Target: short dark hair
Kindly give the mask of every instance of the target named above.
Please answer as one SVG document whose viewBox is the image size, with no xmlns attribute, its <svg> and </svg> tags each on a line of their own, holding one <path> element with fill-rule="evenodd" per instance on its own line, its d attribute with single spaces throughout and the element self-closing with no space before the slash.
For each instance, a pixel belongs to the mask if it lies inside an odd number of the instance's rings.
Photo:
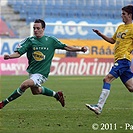
<svg viewBox="0 0 133 133">
<path fill-rule="evenodd" d="M 44 20 L 40 19 L 37 19 L 33 22 L 36 23 L 41 23 L 43 29 L 44 27 L 45 29 L 46 24 L 45 24 Z"/>
<path fill-rule="evenodd" d="M 132 14 L 132 20 L 133 18 L 133 5 L 129 5 L 125 6 L 121 9 L 124 11 L 128 13 L 128 14 Z"/>
</svg>

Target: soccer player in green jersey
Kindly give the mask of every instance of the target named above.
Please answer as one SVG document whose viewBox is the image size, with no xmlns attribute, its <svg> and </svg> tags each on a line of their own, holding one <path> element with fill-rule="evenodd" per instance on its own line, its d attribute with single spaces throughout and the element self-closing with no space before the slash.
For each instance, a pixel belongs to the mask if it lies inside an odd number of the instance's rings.
<svg viewBox="0 0 133 133">
<path fill-rule="evenodd" d="M 25 40 L 21 41 L 16 49 L 13 54 L 8 55 L 4 55 L 4 59 L 6 60 L 11 59 L 18 58 L 22 55 L 26 53 L 27 54 L 28 64 L 27 72 L 29 73 L 29 79 L 25 80 L 11 95 L 4 100 L 0 102 L 0 109 L 1 109 L 10 102 L 21 96 L 25 91 L 26 89 L 30 88 L 33 95 L 41 94 L 44 95 L 53 97 L 59 101 L 64 108 L 65 104 L 64 97 L 62 91 L 56 92 L 52 90 L 41 85 L 42 83 L 46 82 L 50 71 L 50 68 L 53 56 L 54 56 L 55 49 L 63 49 L 69 51 L 77 52 L 79 51 L 86 52 L 88 48 L 84 47 L 80 48 L 70 46 L 66 46 L 68 45 L 62 43 L 54 37 L 44 35 L 45 26 L 45 22 L 44 21 L 40 19 L 36 19 L 34 23 L 33 29 L 34 31 L 34 36 L 30 37 L 27 37 Z"/>
<path fill-rule="evenodd" d="M 133 6 L 131 5 L 129 5 L 122 8 L 122 14 L 121 16 L 124 23 L 119 26 L 116 31 L 112 38 L 110 38 L 102 34 L 99 30 L 93 29 L 94 32 L 101 37 L 106 41 L 112 44 L 116 43 L 115 44 L 114 51 L 115 62 L 114 65 L 109 73 L 110 74 L 107 74 L 103 80 L 103 88 L 97 104 L 95 105 L 86 104 L 87 107 L 91 110 L 97 114 L 100 114 L 105 103 L 107 98 L 108 98 L 110 92 L 111 82 L 117 78 L 120 77 L 121 80 L 126 87 L 130 92 L 133 92 L 133 73 L 132 73 L 130 68 L 131 62 L 131 53 L 133 50 L 133 26 L 132 22 L 133 18 Z"/>
</svg>

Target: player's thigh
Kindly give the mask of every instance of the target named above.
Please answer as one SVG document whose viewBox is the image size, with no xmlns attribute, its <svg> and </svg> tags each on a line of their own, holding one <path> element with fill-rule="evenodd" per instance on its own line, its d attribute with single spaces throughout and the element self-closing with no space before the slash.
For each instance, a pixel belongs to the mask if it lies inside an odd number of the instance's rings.
<svg viewBox="0 0 133 133">
<path fill-rule="evenodd" d="M 21 86 L 20 84 L 21 89 L 26 89 L 30 87 L 34 86 L 34 81 L 32 79 L 28 79 L 23 82 L 22 82 Z"/>
<path fill-rule="evenodd" d="M 120 76 L 121 81 L 125 84 L 128 84 L 126 83 L 131 84 L 132 83 L 131 80 L 132 82 L 133 74 L 130 69 L 128 69 L 124 71 Z"/>
<path fill-rule="evenodd" d="M 125 85 L 127 89 L 131 92 L 133 92 L 133 78 L 131 78 L 125 82 Z"/>
<path fill-rule="evenodd" d="M 120 77 L 121 80 L 126 87 L 130 92 L 133 92 L 133 74 L 129 68 L 128 70 L 124 71 L 122 75 Z"/>
</svg>

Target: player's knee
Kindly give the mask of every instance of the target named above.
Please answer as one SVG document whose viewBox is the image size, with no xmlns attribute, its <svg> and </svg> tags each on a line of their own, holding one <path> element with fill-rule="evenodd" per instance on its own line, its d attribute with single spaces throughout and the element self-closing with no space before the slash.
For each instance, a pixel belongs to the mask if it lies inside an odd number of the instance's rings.
<svg viewBox="0 0 133 133">
<path fill-rule="evenodd" d="M 103 80 L 103 82 L 110 83 L 115 79 L 111 74 L 109 74 L 105 76 Z"/>
<path fill-rule="evenodd" d="M 108 82 L 108 77 L 104 77 L 103 82 Z"/>
<path fill-rule="evenodd" d="M 103 82 L 106 82 L 106 79 L 104 77 Z"/>
<path fill-rule="evenodd" d="M 22 91 L 24 91 L 29 88 L 29 85 L 24 83 L 23 84 L 22 83 L 20 87 Z"/>
</svg>

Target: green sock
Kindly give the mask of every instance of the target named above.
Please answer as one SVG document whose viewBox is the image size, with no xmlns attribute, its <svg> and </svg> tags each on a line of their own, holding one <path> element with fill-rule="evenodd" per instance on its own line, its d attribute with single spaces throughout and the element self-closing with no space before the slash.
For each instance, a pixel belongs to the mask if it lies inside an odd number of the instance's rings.
<svg viewBox="0 0 133 133">
<path fill-rule="evenodd" d="M 19 89 L 21 88 L 19 88 L 15 90 L 7 99 L 3 100 L 4 104 L 4 106 L 10 102 L 21 96 L 24 92 L 21 90 Z"/>
<path fill-rule="evenodd" d="M 42 88 L 42 94 L 48 96 L 55 96 L 56 92 L 53 91 L 47 88 L 43 87 Z"/>
</svg>

